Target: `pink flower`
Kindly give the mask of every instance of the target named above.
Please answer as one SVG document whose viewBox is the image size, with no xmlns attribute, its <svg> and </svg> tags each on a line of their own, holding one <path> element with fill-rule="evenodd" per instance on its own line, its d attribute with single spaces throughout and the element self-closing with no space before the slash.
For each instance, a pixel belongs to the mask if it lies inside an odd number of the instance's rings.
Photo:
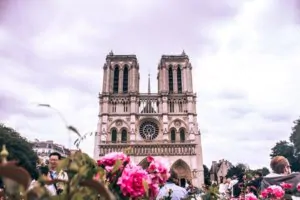
<svg viewBox="0 0 300 200">
<path fill-rule="evenodd" d="M 284 196 L 285 192 L 282 187 L 276 185 L 273 185 L 269 186 L 266 190 L 267 194 L 267 198 L 269 194 L 272 197 L 278 198 L 282 198 Z M 261 195 L 265 198 L 263 195 L 263 194 Z M 262 194 L 264 192 L 263 190 Z"/>
<path fill-rule="evenodd" d="M 143 182 L 145 182 L 149 185 L 151 184 L 151 180 L 147 172 L 139 166 L 134 165 L 132 164 L 128 164 L 124 169 L 122 174 L 117 183 L 120 187 L 122 194 L 127 197 L 135 198 L 144 197 L 146 193 Z"/>
<path fill-rule="evenodd" d="M 253 193 L 249 193 L 245 195 L 245 200 L 258 200 L 258 199 Z"/>
<path fill-rule="evenodd" d="M 147 168 L 147 172 L 149 173 L 152 180 L 152 182 L 156 183 L 157 184 L 162 185 L 166 182 L 170 175 L 169 172 L 169 167 L 167 166 L 167 162 L 165 159 L 161 158 L 154 158 L 150 156 L 148 156 L 147 160 L 150 161 L 149 167 Z"/>
<path fill-rule="evenodd" d="M 280 184 L 280 186 L 284 189 L 292 189 L 293 185 L 292 184 L 283 182 L 283 183 Z"/>
<path fill-rule="evenodd" d="M 261 193 L 261 195 L 263 198 L 267 198 L 269 194 L 269 193 L 268 189 L 264 189 Z"/>
<path fill-rule="evenodd" d="M 99 160 L 97 162 L 98 166 L 104 166 L 107 171 L 110 172 L 115 164 L 117 160 L 121 160 L 122 161 L 122 165 L 119 167 L 122 168 L 124 163 L 127 162 L 127 164 L 130 160 L 130 157 L 129 157 L 125 154 L 122 152 L 113 152 L 108 154 L 107 154 Z"/>
<path fill-rule="evenodd" d="M 298 183 L 297 185 L 297 189 L 300 193 L 300 183 Z"/>
</svg>

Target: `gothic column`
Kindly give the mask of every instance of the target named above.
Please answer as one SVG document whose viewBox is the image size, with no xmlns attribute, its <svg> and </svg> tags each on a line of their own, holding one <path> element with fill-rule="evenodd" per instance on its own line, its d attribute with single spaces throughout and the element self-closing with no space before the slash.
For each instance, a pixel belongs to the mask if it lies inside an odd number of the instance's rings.
<svg viewBox="0 0 300 200">
<path fill-rule="evenodd" d="M 119 82 L 118 89 L 118 93 L 123 93 L 123 77 L 124 73 L 123 75 L 124 71 L 123 68 L 120 68 L 119 73 Z"/>
<path fill-rule="evenodd" d="M 108 68 L 106 64 L 104 64 L 103 69 L 103 82 L 102 89 L 102 93 L 104 93 L 109 92 L 107 90 L 107 86 L 109 83 L 107 80 L 107 76 Z"/>
<path fill-rule="evenodd" d="M 169 84 L 168 75 L 168 71 L 166 67 L 164 67 L 164 83 L 165 91 L 169 91 Z"/>
<path fill-rule="evenodd" d="M 135 70 L 136 72 L 135 67 L 133 64 L 131 68 L 129 75 L 130 73 L 130 77 L 131 77 L 129 81 L 130 81 L 130 92 L 135 92 L 136 79 Z"/>
<path fill-rule="evenodd" d="M 192 77 L 192 67 L 190 63 L 189 64 L 187 68 L 188 72 L 188 92 L 193 92 Z"/>
<path fill-rule="evenodd" d="M 111 78 L 110 80 L 111 72 L 111 68 L 109 64 L 107 68 L 106 79 L 106 92 L 110 92 Z"/>
<path fill-rule="evenodd" d="M 173 71 L 172 69 L 173 73 L 173 89 L 174 93 L 177 93 L 178 92 L 177 83 L 177 68 L 173 67 Z"/>
<path fill-rule="evenodd" d="M 165 77 L 166 70 L 164 66 L 160 66 L 162 67 L 161 70 L 161 75 L 160 79 L 161 89 L 162 92 L 166 91 L 166 80 L 165 79 L 166 75 Z"/>
<path fill-rule="evenodd" d="M 114 74 L 114 70 L 112 69 L 110 69 L 110 73 L 109 77 L 110 75 L 109 82 L 109 89 L 110 93 L 113 93 L 113 88 Z"/>
<path fill-rule="evenodd" d="M 182 69 L 182 91 L 185 92 L 187 91 L 187 84 L 186 69 L 188 69 L 184 66 Z"/>
</svg>

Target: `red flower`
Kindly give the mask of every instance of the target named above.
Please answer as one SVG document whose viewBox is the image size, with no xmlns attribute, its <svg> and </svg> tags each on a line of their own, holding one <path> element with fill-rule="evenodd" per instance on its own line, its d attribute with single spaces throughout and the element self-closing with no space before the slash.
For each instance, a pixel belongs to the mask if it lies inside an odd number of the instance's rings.
<svg viewBox="0 0 300 200">
<path fill-rule="evenodd" d="M 293 185 L 292 184 L 283 182 L 283 183 L 280 184 L 280 186 L 284 189 L 292 189 Z"/>
</svg>

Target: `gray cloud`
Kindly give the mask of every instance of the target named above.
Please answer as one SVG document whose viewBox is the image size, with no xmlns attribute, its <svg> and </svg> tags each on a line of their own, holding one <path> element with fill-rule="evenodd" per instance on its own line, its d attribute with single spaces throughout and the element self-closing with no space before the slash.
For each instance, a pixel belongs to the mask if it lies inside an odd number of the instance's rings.
<svg viewBox="0 0 300 200">
<path fill-rule="evenodd" d="M 30 109 L 30 106 L 35 106 L 33 105 L 29 105 L 26 101 L 22 101 L 22 98 L 11 93 L 7 92 L 1 92 L 0 90 L 0 119 L 4 119 L 10 116 L 17 115 L 23 115 L 24 117 L 31 118 L 46 118 L 50 116 L 47 113 L 35 110 Z"/>
<path fill-rule="evenodd" d="M 287 138 L 292 124 L 291 120 L 299 116 L 298 109 L 300 96 L 294 92 L 299 90 L 298 86 L 299 62 L 298 33 L 297 35 L 295 0 L 279 1 L 237 1 L 233 0 L 219 1 L 192 1 L 188 3 L 177 0 L 173 1 L 60 1 L 16 0 L 1 7 L 0 18 L 0 63 L 1 67 L 0 82 L 0 119 L 20 131 L 30 138 L 49 139 L 68 145 L 68 136 L 59 117 L 49 110 L 28 106 L 28 102 L 48 103 L 60 110 L 70 124 L 75 125 L 83 133 L 95 130 L 97 126 L 98 102 L 97 96 L 102 84 L 102 68 L 107 53 L 112 50 L 117 54 L 136 53 L 140 63 L 141 82 L 140 86 L 143 91 L 147 84 L 147 73 L 151 73 L 151 80 L 156 84 L 157 64 L 162 54 L 179 54 L 184 49 L 189 56 L 193 65 L 194 89 L 198 96 L 198 120 L 201 129 L 205 164 L 210 164 L 212 160 L 227 158 L 234 163 L 243 161 L 253 166 L 268 165 L 270 148 L 278 140 Z M 90 154 L 93 150 L 93 138 L 89 138 L 82 147 Z M 262 152 L 259 159 L 255 152 Z"/>
</svg>

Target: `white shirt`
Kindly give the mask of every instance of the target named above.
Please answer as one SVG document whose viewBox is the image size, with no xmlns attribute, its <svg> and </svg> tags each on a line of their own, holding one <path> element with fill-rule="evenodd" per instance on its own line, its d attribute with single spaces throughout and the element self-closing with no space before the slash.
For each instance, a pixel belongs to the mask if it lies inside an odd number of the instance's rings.
<svg viewBox="0 0 300 200">
<path fill-rule="evenodd" d="M 220 194 L 225 193 L 226 193 L 226 192 L 228 188 L 228 184 L 221 183 L 220 185 L 219 183 L 219 192 Z"/>
<path fill-rule="evenodd" d="M 170 188 L 173 192 L 171 194 L 171 199 L 174 200 L 181 200 L 182 198 L 186 198 L 188 193 L 187 193 L 186 189 L 176 185 L 176 184 L 168 182 L 160 189 L 160 190 L 156 198 L 156 200 L 159 200 L 163 198 L 169 196 L 169 192 Z"/>
<path fill-rule="evenodd" d="M 68 176 L 66 172 L 61 171 L 57 176 L 57 174 L 54 170 L 54 173 L 52 170 L 53 175 L 53 179 L 67 180 L 66 181 L 68 180 Z M 57 195 L 57 192 L 55 187 L 53 183 L 52 185 L 46 185 L 46 187 L 50 194 L 53 196 Z M 51 171 L 48 172 L 51 173 Z"/>
</svg>

